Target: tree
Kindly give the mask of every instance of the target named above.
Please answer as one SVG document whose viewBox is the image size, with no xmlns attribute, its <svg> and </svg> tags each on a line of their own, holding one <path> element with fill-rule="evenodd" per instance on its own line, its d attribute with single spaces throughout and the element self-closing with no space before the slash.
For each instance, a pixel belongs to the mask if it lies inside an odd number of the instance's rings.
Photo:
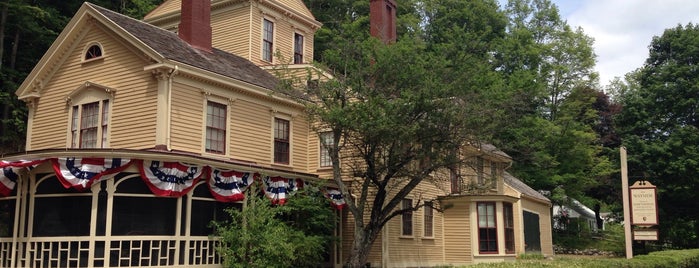
<svg viewBox="0 0 699 268">
<path fill-rule="evenodd" d="M 623 143 L 629 150 L 629 173 L 632 178 L 648 180 L 658 186 L 658 200 L 660 216 L 663 222 L 660 226 L 661 238 L 676 247 L 696 247 L 699 235 L 699 209 L 692 205 L 696 197 L 696 190 L 699 186 L 699 129 L 699 118 L 697 114 L 699 107 L 699 56 L 699 25 L 689 24 L 666 29 L 662 35 L 654 37 L 649 47 L 649 56 L 638 75 L 638 88 L 625 93 L 622 100 L 623 110 L 615 122 L 621 130 Z"/>
<path fill-rule="evenodd" d="M 223 258 L 225 267 L 314 267 L 321 264 L 326 251 L 333 240 L 332 233 L 336 219 L 329 203 L 316 188 L 296 193 L 283 207 L 274 205 L 257 191 L 254 185 L 247 191 L 243 209 L 230 208 L 226 210 L 230 217 L 230 222 L 213 222 L 216 234 L 221 238 L 222 246 L 217 249 Z"/>
</svg>

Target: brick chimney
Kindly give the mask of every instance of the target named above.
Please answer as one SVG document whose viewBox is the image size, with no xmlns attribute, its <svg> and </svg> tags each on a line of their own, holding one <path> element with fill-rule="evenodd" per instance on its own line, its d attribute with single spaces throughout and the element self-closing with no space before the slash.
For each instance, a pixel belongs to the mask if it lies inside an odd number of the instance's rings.
<svg viewBox="0 0 699 268">
<path fill-rule="evenodd" d="M 370 34 L 375 37 L 381 40 L 386 44 L 396 42 L 396 8 L 397 6 L 395 0 L 370 0 Z"/>
<path fill-rule="evenodd" d="M 210 23 L 211 0 L 182 0 L 181 11 L 181 19 L 178 30 L 178 34 L 181 39 L 185 41 L 191 46 L 208 52 L 212 52 L 212 29 Z"/>
</svg>

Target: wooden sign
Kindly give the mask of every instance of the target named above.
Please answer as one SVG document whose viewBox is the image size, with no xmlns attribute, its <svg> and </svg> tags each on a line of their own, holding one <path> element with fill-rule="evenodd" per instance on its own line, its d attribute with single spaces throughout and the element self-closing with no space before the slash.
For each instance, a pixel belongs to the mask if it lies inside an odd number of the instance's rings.
<svg viewBox="0 0 699 268">
<path fill-rule="evenodd" d="M 633 230 L 633 240 L 656 241 L 658 240 L 658 230 L 644 230 L 640 229 L 642 230 Z"/>
<path fill-rule="evenodd" d="M 647 181 L 638 181 L 629 187 L 630 193 L 631 221 L 632 225 L 658 225 L 658 217 L 657 200 L 656 187 Z"/>
</svg>

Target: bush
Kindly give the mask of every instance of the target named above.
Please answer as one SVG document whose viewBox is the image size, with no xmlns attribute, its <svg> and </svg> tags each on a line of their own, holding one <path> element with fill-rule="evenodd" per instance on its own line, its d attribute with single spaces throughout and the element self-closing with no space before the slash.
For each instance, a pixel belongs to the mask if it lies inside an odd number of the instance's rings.
<svg viewBox="0 0 699 268">
<path fill-rule="evenodd" d="M 276 206 L 257 192 L 254 185 L 247 191 L 245 203 L 242 210 L 233 208 L 226 211 L 231 215 L 231 222 L 216 222 L 212 223 L 223 244 L 217 249 L 223 258 L 225 267 L 309 267 L 318 266 L 323 262 L 326 251 L 333 240 L 332 231 L 336 220 L 332 209 L 327 200 L 323 198 L 317 189 L 295 194 L 284 206 Z"/>
</svg>

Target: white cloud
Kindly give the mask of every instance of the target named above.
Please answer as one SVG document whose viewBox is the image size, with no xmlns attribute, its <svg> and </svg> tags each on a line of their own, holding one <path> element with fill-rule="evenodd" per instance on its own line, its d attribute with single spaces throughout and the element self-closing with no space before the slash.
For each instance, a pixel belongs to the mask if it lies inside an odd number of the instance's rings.
<svg viewBox="0 0 699 268">
<path fill-rule="evenodd" d="M 654 36 L 660 36 L 665 29 L 674 27 L 679 24 L 684 25 L 690 22 L 699 24 L 699 1 L 693 0 L 552 0 L 559 8 L 563 17 L 573 27 L 581 26 L 585 33 L 595 39 L 594 49 L 598 57 L 597 67 L 596 68 L 600 75 L 600 82 L 604 85 L 615 77 L 621 77 L 627 73 L 641 67 L 648 55 L 648 46 Z"/>
</svg>

